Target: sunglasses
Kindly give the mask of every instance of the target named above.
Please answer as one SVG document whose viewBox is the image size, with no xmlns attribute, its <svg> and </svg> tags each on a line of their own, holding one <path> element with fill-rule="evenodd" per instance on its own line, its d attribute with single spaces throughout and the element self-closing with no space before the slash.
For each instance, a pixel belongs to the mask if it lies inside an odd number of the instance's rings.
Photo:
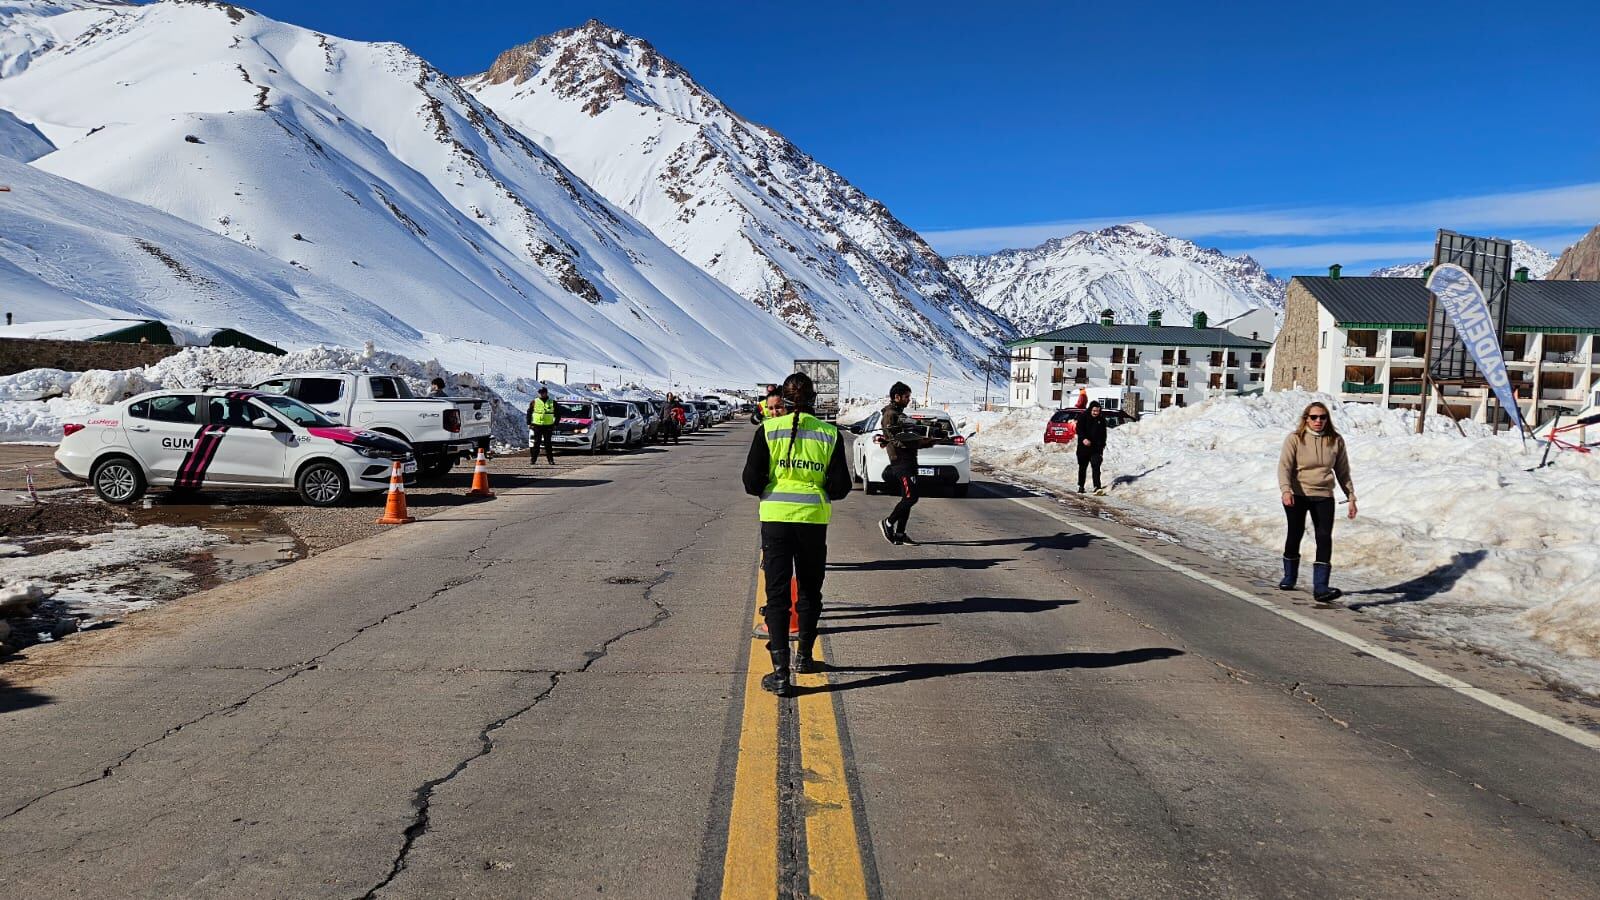
<svg viewBox="0 0 1600 900">
<path fill-rule="evenodd" d="M 1309 414 L 1304 417 L 1310 421 L 1323 421 L 1328 419 L 1328 415 Z"/>
</svg>

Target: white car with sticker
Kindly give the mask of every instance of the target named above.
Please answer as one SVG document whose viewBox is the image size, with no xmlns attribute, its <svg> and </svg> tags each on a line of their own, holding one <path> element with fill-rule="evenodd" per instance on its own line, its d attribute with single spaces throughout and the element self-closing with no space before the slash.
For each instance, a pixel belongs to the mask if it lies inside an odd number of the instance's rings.
<svg viewBox="0 0 1600 900">
<path fill-rule="evenodd" d="M 311 506 L 332 506 L 346 501 L 352 493 L 387 489 L 394 460 L 399 459 L 409 480 L 417 468 L 410 446 L 388 435 L 338 426 L 304 404 L 287 396 L 253 391 L 207 389 L 151 392 L 117 403 L 82 421 L 66 421 L 62 441 L 55 455 L 58 470 L 67 477 L 89 483 L 104 501 L 121 504 L 138 500 L 151 485 L 182 491 L 252 488 L 293 488 Z"/>
</svg>

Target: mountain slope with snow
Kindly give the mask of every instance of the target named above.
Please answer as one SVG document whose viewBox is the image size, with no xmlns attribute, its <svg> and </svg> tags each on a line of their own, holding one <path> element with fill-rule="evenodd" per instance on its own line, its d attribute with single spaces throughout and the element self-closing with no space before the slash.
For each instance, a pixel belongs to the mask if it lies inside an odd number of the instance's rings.
<svg viewBox="0 0 1600 900">
<path fill-rule="evenodd" d="M 800 332 L 843 351 L 903 368 L 920 369 L 932 361 L 936 373 L 964 377 L 1011 333 L 1009 325 L 975 302 L 937 253 L 884 207 L 775 132 L 741 118 L 648 43 L 593 21 L 505 52 L 486 73 L 463 82 L 486 104 L 574 168 L 590 185 L 644 222 L 672 247 L 761 308 L 771 311 Z"/>
<path fill-rule="evenodd" d="M 1150 310 L 1161 310 L 1167 324 L 1187 324 L 1194 312 L 1205 311 L 1212 324 L 1258 307 L 1283 308 L 1285 285 L 1248 257 L 1233 257 L 1164 234 L 1140 222 L 1052 239 L 1034 248 L 1005 250 L 990 255 L 952 257 L 948 263 L 980 302 L 1014 322 L 1023 334 L 1034 334 L 1100 318 L 1101 310 L 1112 309 L 1118 322 L 1144 323 Z"/>
<path fill-rule="evenodd" d="M 1545 279 L 1556 266 L 1558 260 L 1549 253 L 1522 240 L 1512 240 L 1512 262 L 1513 268 L 1526 266 L 1529 270 L 1529 277 L 1533 279 Z M 1429 260 L 1412 263 L 1396 265 L 1374 269 L 1370 275 L 1378 277 L 1401 277 L 1418 278 L 1422 277 L 1425 269 L 1433 263 Z"/>
<path fill-rule="evenodd" d="M 789 358 L 822 352 L 663 245 L 649 230 L 599 196 L 536 144 L 506 125 L 447 77 L 399 45 L 346 41 L 274 21 L 237 7 L 198 0 L 113 9 L 76 37 L 34 56 L 26 69 L 0 81 L 0 103 L 60 147 L 33 165 L 97 189 L 160 209 L 272 256 L 381 308 L 407 331 L 458 339 L 433 352 L 470 359 L 483 354 L 472 345 L 495 345 L 554 358 L 659 374 L 670 370 L 744 382 L 772 376 Z M 374 330 L 354 321 L 334 338 L 358 347 Z"/>
<path fill-rule="evenodd" d="M 423 336 L 370 302 L 323 279 L 165 213 L 84 186 L 9 159 L 0 159 L 0 183 L 9 186 L 0 220 L 0 296 L 19 322 L 134 317 L 232 327 L 269 340 L 294 345 L 334 342 L 349 334 L 362 333 L 387 346 L 423 346 Z"/>
</svg>

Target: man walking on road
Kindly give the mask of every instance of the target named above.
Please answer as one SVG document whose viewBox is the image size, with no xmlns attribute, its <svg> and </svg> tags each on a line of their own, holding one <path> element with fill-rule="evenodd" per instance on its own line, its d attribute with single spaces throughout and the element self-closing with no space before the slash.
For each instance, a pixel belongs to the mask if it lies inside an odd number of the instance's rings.
<svg viewBox="0 0 1600 900">
<path fill-rule="evenodd" d="M 548 387 L 541 386 L 530 406 L 528 416 L 531 434 L 533 438 L 530 448 L 529 464 L 536 464 L 541 444 L 544 448 L 547 460 L 550 465 L 555 465 L 553 454 L 553 434 L 556 421 L 555 403 L 549 396 Z"/>
<path fill-rule="evenodd" d="M 759 519 L 766 598 L 762 610 L 769 636 L 767 644 L 774 671 L 762 679 L 763 689 L 781 696 L 788 696 L 791 661 L 788 639 L 791 599 L 791 578 L 798 580 L 796 611 L 799 623 L 793 670 L 803 674 L 819 670 L 813 654 L 822 604 L 822 587 L 825 575 L 827 526 L 831 518 L 831 503 L 849 495 L 852 486 L 837 428 L 814 417 L 815 388 L 809 376 L 797 372 L 784 381 L 779 395 L 786 414 L 767 419 L 756 433 L 741 477 L 746 493 L 760 497 Z"/>
<path fill-rule="evenodd" d="M 890 461 L 883 474 L 883 480 L 898 487 L 901 498 L 888 517 L 880 522 L 885 539 L 894 544 L 914 543 L 905 533 L 912 507 L 917 503 L 919 495 L 916 481 L 918 466 L 917 451 L 923 447 L 932 446 L 932 441 L 912 430 L 913 424 L 904 413 L 911 401 L 911 388 L 900 381 L 890 388 L 890 403 L 883 408 L 881 418 L 881 437 Z"/>
<path fill-rule="evenodd" d="M 1107 426 L 1099 400 L 1088 404 L 1087 411 L 1076 419 L 1078 475 L 1078 493 L 1084 493 L 1088 471 L 1092 468 L 1094 488 L 1097 495 L 1104 494 L 1101 479 L 1101 469 L 1107 434 Z"/>
</svg>

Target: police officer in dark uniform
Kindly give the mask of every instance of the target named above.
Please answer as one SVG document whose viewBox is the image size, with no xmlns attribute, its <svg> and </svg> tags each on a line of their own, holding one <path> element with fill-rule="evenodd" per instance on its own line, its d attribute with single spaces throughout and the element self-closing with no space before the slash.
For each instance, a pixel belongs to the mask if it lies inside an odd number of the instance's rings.
<svg viewBox="0 0 1600 900">
<path fill-rule="evenodd" d="M 743 485 L 748 494 L 760 497 L 760 529 L 766 598 L 762 611 L 767 627 L 773 672 L 762 679 L 762 689 L 787 697 L 792 662 L 788 640 L 792 577 L 798 581 L 796 614 L 800 623 L 793 669 L 801 674 L 819 671 L 813 655 L 822 603 L 822 587 L 825 575 L 827 526 L 831 517 L 831 503 L 849 495 L 852 486 L 838 429 L 812 415 L 816 391 L 809 376 L 797 372 L 786 379 L 778 393 L 783 413 L 764 420 L 754 437 L 743 472 Z"/>
</svg>

